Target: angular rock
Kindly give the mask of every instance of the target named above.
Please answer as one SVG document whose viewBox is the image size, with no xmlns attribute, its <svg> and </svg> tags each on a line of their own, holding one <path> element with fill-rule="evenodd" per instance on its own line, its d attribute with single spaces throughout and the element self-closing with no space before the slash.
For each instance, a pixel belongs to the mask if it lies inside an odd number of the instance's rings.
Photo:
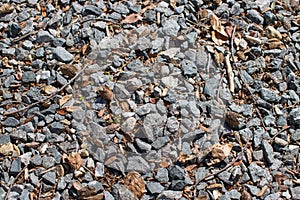
<svg viewBox="0 0 300 200">
<path fill-rule="evenodd" d="M 56 47 L 53 51 L 53 55 L 57 60 L 62 62 L 67 63 L 71 62 L 73 59 L 75 57 L 64 48 L 62 47 Z"/>
</svg>

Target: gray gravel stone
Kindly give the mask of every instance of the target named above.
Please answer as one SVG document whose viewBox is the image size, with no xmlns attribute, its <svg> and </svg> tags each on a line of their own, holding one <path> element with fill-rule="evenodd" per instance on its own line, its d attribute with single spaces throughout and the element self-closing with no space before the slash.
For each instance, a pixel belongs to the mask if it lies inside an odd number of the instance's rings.
<svg viewBox="0 0 300 200">
<path fill-rule="evenodd" d="M 3 121 L 2 125 L 5 126 L 15 127 L 16 126 L 20 124 L 19 120 L 15 119 L 17 118 L 11 117 L 7 117 L 5 121 Z"/>
<path fill-rule="evenodd" d="M 204 94 L 209 95 L 211 97 L 216 97 L 216 92 L 219 85 L 220 77 L 219 73 L 218 75 L 215 76 L 205 81 Z"/>
<path fill-rule="evenodd" d="M 64 48 L 62 47 L 56 47 L 53 51 L 53 55 L 57 60 L 62 62 L 67 63 L 71 62 L 73 59 L 75 57 Z"/>
<path fill-rule="evenodd" d="M 160 183 L 154 182 L 148 182 L 146 186 L 147 186 L 148 191 L 152 194 L 160 194 L 164 189 L 164 188 Z"/>
<path fill-rule="evenodd" d="M 280 101 L 281 97 L 278 93 L 278 92 L 265 88 L 262 88 L 261 93 L 261 97 L 265 100 L 269 102 L 279 103 L 278 102 Z"/>
<path fill-rule="evenodd" d="M 163 27 L 163 31 L 166 35 L 171 36 L 177 36 L 178 32 L 180 28 L 179 24 L 177 23 L 178 22 L 172 19 L 171 19 L 167 21 L 166 21 Z"/>
<path fill-rule="evenodd" d="M 60 133 L 64 131 L 65 129 L 65 127 L 62 123 L 58 122 L 53 122 L 52 124 L 51 122 L 50 130 L 51 132 L 56 133 Z"/>
<path fill-rule="evenodd" d="M 98 181 L 92 181 L 88 183 L 88 187 L 96 192 L 103 191 L 104 189 L 102 184 Z"/>
<path fill-rule="evenodd" d="M 181 191 L 166 190 L 162 192 L 157 198 L 159 200 L 179 200 L 182 196 L 183 192 Z"/>
<path fill-rule="evenodd" d="M 136 199 L 136 197 L 123 185 L 118 184 L 114 184 L 112 187 L 112 189 L 111 193 L 115 199 L 130 200 Z"/>
<path fill-rule="evenodd" d="M 9 33 L 10 37 L 14 38 L 18 36 L 18 35 L 22 29 L 20 25 L 19 24 L 14 22 L 10 22 L 8 25 Z"/>
<path fill-rule="evenodd" d="M 35 82 L 36 77 L 35 73 L 34 73 L 31 71 L 27 71 L 23 73 L 22 76 L 22 81 L 25 83 Z"/>
<path fill-rule="evenodd" d="M 37 37 L 36 41 L 39 43 L 43 43 L 43 42 L 47 43 L 48 42 L 52 42 L 54 38 L 51 34 L 47 31 L 40 30 L 37 35 Z"/>
<path fill-rule="evenodd" d="M 258 11 L 254 10 L 248 10 L 247 13 L 247 17 L 253 22 L 259 24 L 263 24 L 264 20 L 264 19 Z"/>
<path fill-rule="evenodd" d="M 296 187 L 290 188 L 292 199 L 296 199 L 299 200 L 300 198 L 300 186 L 298 186 Z"/>
<path fill-rule="evenodd" d="M 132 156 L 128 158 L 128 161 L 126 169 L 127 171 L 131 171 L 134 170 L 140 173 L 145 173 L 150 171 L 150 167 L 148 162 L 145 161 L 142 157 L 138 156 Z"/>
<path fill-rule="evenodd" d="M 19 158 L 15 158 L 12 162 L 10 170 L 11 175 L 12 174 L 18 174 L 21 170 L 21 159 Z"/>
<path fill-rule="evenodd" d="M 197 75 L 197 67 L 194 62 L 193 62 L 189 60 L 184 60 L 181 62 L 182 70 L 183 68 L 183 73 L 184 75 L 189 77 L 193 77 Z"/>
<path fill-rule="evenodd" d="M 166 183 L 169 181 L 168 172 L 168 170 L 164 168 L 159 168 L 157 171 L 156 175 L 155 176 L 155 177 L 159 182 Z"/>
<path fill-rule="evenodd" d="M 50 172 L 52 171 L 45 173 L 42 177 L 46 184 L 47 183 L 53 185 L 56 183 L 56 173 L 54 172 Z"/>
<path fill-rule="evenodd" d="M 95 172 L 95 176 L 98 177 L 103 177 L 104 173 L 104 165 L 102 163 L 98 162 L 96 164 Z"/>
</svg>

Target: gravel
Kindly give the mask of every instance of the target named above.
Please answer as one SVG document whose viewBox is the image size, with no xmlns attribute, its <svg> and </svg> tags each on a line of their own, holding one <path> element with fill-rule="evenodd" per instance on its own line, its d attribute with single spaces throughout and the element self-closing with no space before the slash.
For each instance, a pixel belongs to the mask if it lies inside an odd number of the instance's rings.
<svg viewBox="0 0 300 200">
<path fill-rule="evenodd" d="M 0 199 L 148 199 L 265 199 L 299 199 L 298 176 L 300 131 L 299 104 L 299 38 L 298 5 L 293 1 L 278 2 L 274 1 L 162 1 L 158 2 L 118 1 L 49 1 L 44 5 L 35 0 L 16 0 L 0 2 L 0 55 L 0 157 L 1 180 Z M 233 78 L 229 76 L 231 66 Z"/>
</svg>

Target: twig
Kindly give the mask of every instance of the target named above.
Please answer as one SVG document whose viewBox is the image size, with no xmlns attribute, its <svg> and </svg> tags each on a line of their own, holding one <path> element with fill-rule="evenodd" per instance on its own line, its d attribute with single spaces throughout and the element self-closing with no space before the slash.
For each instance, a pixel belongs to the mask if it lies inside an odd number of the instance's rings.
<svg viewBox="0 0 300 200">
<path fill-rule="evenodd" d="M 20 41 L 31 35 L 35 34 L 39 31 L 32 31 L 34 32 L 30 32 L 23 35 L 17 38 L 12 40 L 12 42 L 14 42 L 15 43 Z"/>
<path fill-rule="evenodd" d="M 231 64 L 230 63 L 230 55 L 228 55 L 230 54 L 226 55 L 225 60 L 226 67 L 228 78 L 229 84 L 229 88 L 232 93 L 234 93 L 234 88 L 235 90 L 234 83 L 234 75 Z"/>
<path fill-rule="evenodd" d="M 235 158 L 230 162 L 223 168 L 219 170 L 209 174 L 204 177 L 200 179 L 195 183 L 195 187 L 194 192 L 196 192 L 196 186 L 201 182 L 204 180 L 212 178 L 224 171 L 231 167 L 232 165 L 240 159 L 242 158 L 243 154 L 247 148 L 250 143 L 251 142 L 247 142 L 239 153 L 236 158 Z"/>
<path fill-rule="evenodd" d="M 28 105 L 28 106 L 21 108 L 21 109 L 9 112 L 5 112 L 4 115 L 5 116 L 12 115 L 26 110 L 36 105 L 44 102 L 48 100 L 53 98 L 56 95 L 62 91 L 76 79 L 86 68 L 88 65 L 87 63 L 70 81 L 64 85 L 58 90 L 54 92 L 49 96 L 38 101 Z"/>
<path fill-rule="evenodd" d="M 9 187 L 9 188 L 5 196 L 4 200 L 8 200 L 9 194 L 13 186 L 16 181 L 21 175 L 25 170 L 26 169 L 28 165 L 25 165 L 22 170 L 18 173 L 14 180 Z"/>
<path fill-rule="evenodd" d="M 234 44 L 233 46 L 234 40 L 235 35 L 236 27 L 235 25 L 231 35 L 231 49 L 230 47 L 231 52 L 232 64 L 234 68 L 236 64 L 236 61 L 234 55 Z M 257 106 L 257 100 L 253 93 L 252 92 L 248 83 L 244 80 L 243 79 L 241 75 L 240 71 L 237 67 L 237 71 L 240 78 L 243 83 L 246 87 L 246 88 L 250 94 L 251 96 L 251 97 Z M 256 111 L 260 119 L 265 130 L 266 130 L 266 126 L 265 125 L 262 117 L 259 110 L 256 107 Z"/>
</svg>

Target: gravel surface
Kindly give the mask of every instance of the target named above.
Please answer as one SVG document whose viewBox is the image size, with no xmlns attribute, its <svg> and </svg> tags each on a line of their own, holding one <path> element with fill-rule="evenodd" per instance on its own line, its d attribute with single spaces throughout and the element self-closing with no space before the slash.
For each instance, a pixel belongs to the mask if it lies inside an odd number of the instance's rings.
<svg viewBox="0 0 300 200">
<path fill-rule="evenodd" d="M 198 0 L 138 1 L 131 0 L 119 1 L 81 1 L 60 0 L 54 1 L 20 0 L 4 0 L 0 4 L 0 199 L 144 199 L 300 199 L 299 151 L 300 133 L 300 88 L 299 69 L 300 7 L 298 1 L 249 0 L 205 1 Z"/>
</svg>

